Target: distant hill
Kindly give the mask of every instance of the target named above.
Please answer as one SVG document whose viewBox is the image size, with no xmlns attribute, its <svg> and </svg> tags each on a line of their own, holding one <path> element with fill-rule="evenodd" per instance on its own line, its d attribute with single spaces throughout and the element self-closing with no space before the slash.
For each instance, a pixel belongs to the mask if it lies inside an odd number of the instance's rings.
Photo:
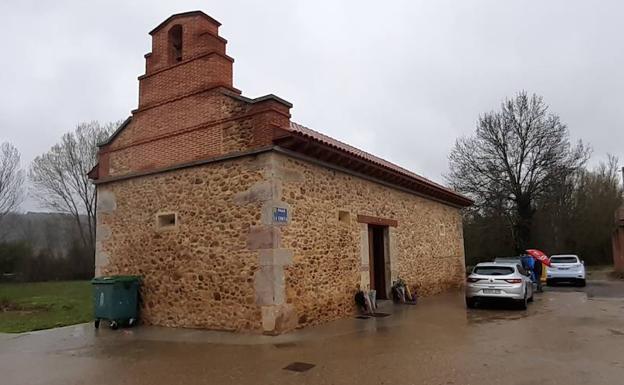
<svg viewBox="0 0 624 385">
<path fill-rule="evenodd" d="M 45 250 L 48 255 L 59 258 L 66 257 L 73 245 L 80 240 L 77 224 L 71 215 L 59 213 L 33 212 L 26 213 L 10 213 L 0 220 L 0 242 L 27 242 L 34 251 L 38 253 Z"/>
</svg>

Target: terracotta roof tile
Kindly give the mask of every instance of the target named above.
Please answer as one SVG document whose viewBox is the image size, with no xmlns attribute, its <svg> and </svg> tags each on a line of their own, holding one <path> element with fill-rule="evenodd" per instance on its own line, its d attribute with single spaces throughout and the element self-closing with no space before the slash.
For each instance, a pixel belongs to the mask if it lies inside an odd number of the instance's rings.
<svg viewBox="0 0 624 385">
<path fill-rule="evenodd" d="M 432 181 L 406 169 L 395 164 L 364 151 L 326 135 L 297 123 L 291 121 L 290 126 L 290 131 L 294 132 L 340 150 L 344 151 L 375 164 L 379 165 L 409 177 L 458 197 L 470 201 L 470 199 L 442 185 Z"/>
</svg>

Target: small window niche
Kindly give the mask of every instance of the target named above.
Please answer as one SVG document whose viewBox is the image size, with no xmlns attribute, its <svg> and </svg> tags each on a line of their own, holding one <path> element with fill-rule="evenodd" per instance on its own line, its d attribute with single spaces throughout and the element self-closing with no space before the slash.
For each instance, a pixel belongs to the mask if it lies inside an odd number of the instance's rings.
<svg viewBox="0 0 624 385">
<path fill-rule="evenodd" d="M 170 28 L 168 35 L 169 45 L 169 59 L 170 63 L 176 63 L 182 61 L 183 37 L 183 29 L 181 25 L 177 24 Z"/>
<path fill-rule="evenodd" d="M 351 218 L 350 212 L 342 210 L 339 210 L 338 215 L 338 219 L 340 223 L 347 224 L 347 226 L 350 222 Z"/>
<path fill-rule="evenodd" d="M 157 230 L 168 230 L 176 228 L 178 222 L 177 213 L 158 213 L 157 216 Z"/>
</svg>

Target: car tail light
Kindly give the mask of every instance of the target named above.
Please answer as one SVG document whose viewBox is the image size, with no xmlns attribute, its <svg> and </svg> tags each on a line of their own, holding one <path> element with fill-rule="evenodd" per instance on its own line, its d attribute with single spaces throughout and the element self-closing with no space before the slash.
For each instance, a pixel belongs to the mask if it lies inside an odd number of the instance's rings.
<svg viewBox="0 0 624 385">
<path fill-rule="evenodd" d="M 467 282 L 472 283 L 478 282 L 479 281 L 483 279 L 477 278 L 469 278 L 471 277 L 467 278 Z"/>
<path fill-rule="evenodd" d="M 505 281 L 511 284 L 515 284 L 523 282 L 522 281 L 522 279 L 505 279 Z"/>
</svg>

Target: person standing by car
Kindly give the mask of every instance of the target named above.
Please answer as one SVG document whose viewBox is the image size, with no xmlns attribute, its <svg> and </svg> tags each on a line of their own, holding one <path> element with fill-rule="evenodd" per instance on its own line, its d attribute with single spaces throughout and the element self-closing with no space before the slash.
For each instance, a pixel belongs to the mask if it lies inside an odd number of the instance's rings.
<svg viewBox="0 0 624 385">
<path fill-rule="evenodd" d="M 528 272 L 532 274 L 533 274 L 533 271 L 535 262 L 533 258 L 529 255 L 525 255 L 527 254 L 521 256 L 521 263 L 523 268 Z"/>
<path fill-rule="evenodd" d="M 522 267 L 528 272 L 530 276 L 532 281 L 535 282 L 535 266 L 538 262 L 531 256 L 527 254 L 523 255 L 522 254 L 521 261 Z"/>
<path fill-rule="evenodd" d="M 541 279 L 543 267 L 542 261 L 536 260 L 534 262 L 533 272 L 536 284 L 537 284 L 537 292 L 541 292 L 543 291 L 542 286 Z"/>
</svg>

